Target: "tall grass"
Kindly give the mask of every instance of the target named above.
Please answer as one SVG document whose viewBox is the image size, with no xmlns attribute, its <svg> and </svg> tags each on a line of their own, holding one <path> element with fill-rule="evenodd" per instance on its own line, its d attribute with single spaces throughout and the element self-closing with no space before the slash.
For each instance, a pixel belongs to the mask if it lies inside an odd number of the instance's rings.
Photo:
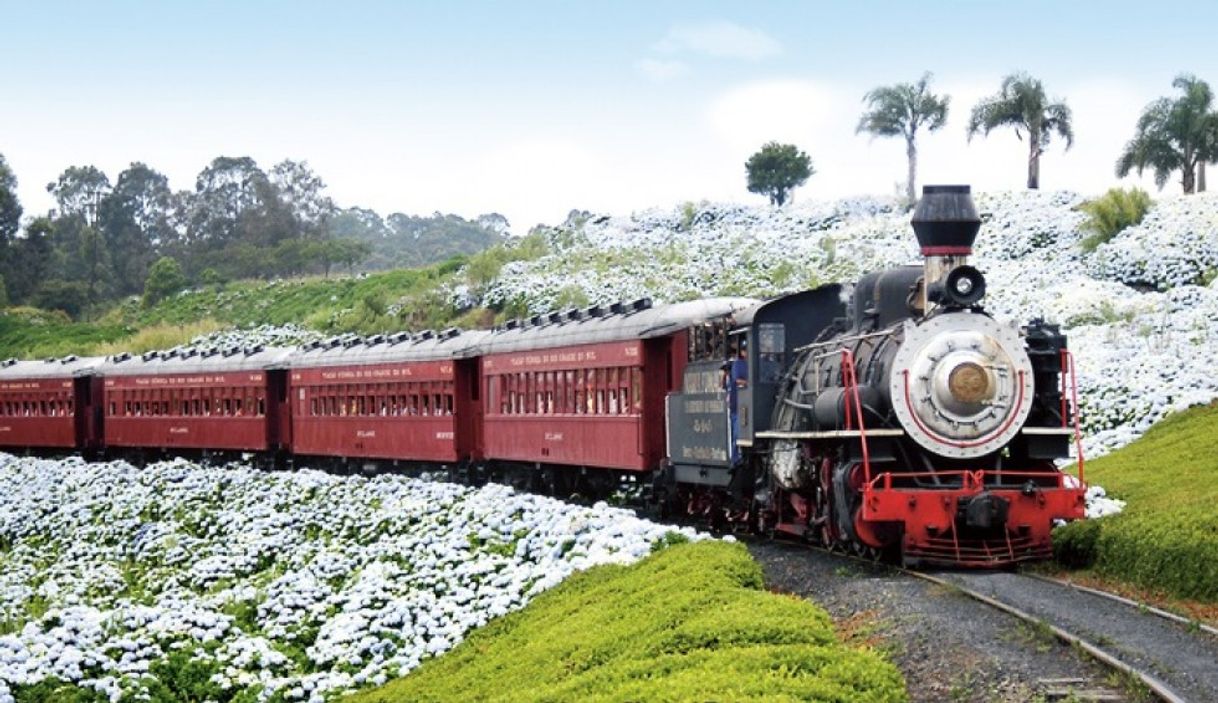
<svg viewBox="0 0 1218 703">
<path fill-rule="evenodd" d="M 1218 514 L 1213 507 L 1218 503 L 1218 455 L 1212 448 L 1218 433 L 1218 405 L 1210 405 L 1169 416 L 1136 442 L 1087 465 L 1086 480 L 1102 485 L 1112 494 L 1127 501 L 1126 511 L 1114 516 L 1073 523 L 1054 531 L 1055 553 L 1067 566 L 1092 567 L 1100 574 L 1179 597 L 1218 602 Z"/>
<path fill-rule="evenodd" d="M 144 328 L 130 336 L 108 342 L 99 343 L 87 348 L 84 353 L 91 355 L 104 356 L 125 352 L 138 353 L 154 350 L 167 349 L 184 344 L 197 337 L 219 331 L 228 327 L 212 319 L 206 318 L 200 321 L 178 325 L 161 323 Z"/>
</svg>

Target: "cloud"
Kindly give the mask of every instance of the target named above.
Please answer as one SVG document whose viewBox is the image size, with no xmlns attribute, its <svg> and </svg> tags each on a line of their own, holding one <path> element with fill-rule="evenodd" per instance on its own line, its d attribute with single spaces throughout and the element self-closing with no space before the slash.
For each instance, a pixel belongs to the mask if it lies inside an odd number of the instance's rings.
<svg viewBox="0 0 1218 703">
<path fill-rule="evenodd" d="M 664 82 L 681 77 L 689 72 L 689 65 L 679 60 L 668 60 L 649 58 L 643 58 L 634 63 L 636 70 L 649 79 L 655 82 Z"/>
<path fill-rule="evenodd" d="M 670 29 L 666 36 L 654 46 L 657 51 L 670 54 L 688 52 L 723 58 L 731 58 L 755 61 L 779 54 L 782 50 L 781 44 L 775 39 L 759 29 L 744 27 L 727 21 L 720 20 L 693 24 L 677 25 Z"/>
</svg>

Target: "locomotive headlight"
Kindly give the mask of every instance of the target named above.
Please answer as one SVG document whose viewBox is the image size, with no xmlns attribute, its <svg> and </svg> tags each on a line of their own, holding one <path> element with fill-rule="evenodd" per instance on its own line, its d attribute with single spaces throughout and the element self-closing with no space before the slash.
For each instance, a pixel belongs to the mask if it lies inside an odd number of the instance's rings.
<svg viewBox="0 0 1218 703">
<path fill-rule="evenodd" d="M 974 305 L 982 299 L 986 292 L 986 283 L 983 274 L 973 266 L 963 265 L 954 268 L 940 281 L 933 282 L 928 290 L 929 299 L 933 302 L 944 305 L 962 307 Z"/>
<path fill-rule="evenodd" d="M 999 450 L 1009 442 L 1022 427 L 1031 408 L 1033 385 L 1030 360 L 1016 328 L 1000 324 L 987 315 L 965 312 L 949 312 L 918 322 L 906 322 L 903 341 L 893 358 L 889 387 L 894 412 L 909 436 L 925 448 L 943 456 L 973 459 Z M 959 280 L 952 280 L 946 291 L 955 291 Z"/>
</svg>

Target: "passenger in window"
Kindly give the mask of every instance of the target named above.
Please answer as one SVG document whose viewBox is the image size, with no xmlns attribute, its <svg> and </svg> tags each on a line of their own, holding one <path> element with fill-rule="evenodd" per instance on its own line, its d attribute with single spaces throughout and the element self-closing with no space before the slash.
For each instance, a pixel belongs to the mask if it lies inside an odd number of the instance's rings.
<svg viewBox="0 0 1218 703">
<path fill-rule="evenodd" d="M 731 427 L 730 440 L 730 453 L 732 464 L 737 465 L 741 459 L 737 441 L 739 434 L 738 395 L 740 390 L 748 386 L 747 344 L 745 338 L 741 337 L 736 350 L 735 358 L 724 363 L 724 389 L 727 393 Z"/>
</svg>

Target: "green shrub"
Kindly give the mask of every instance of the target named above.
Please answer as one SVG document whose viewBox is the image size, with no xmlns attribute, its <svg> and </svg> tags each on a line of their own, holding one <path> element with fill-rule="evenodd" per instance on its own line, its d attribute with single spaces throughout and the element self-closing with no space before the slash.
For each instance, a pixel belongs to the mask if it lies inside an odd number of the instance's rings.
<svg viewBox="0 0 1218 703">
<path fill-rule="evenodd" d="M 1096 544 L 1099 536 L 1101 521 L 1097 520 L 1076 521 L 1054 531 L 1053 548 L 1055 557 L 1061 564 L 1073 568 L 1088 568 L 1094 564 Z"/>
<path fill-rule="evenodd" d="M 428 662 L 407 677 L 346 699 L 350 703 L 405 701 L 707 701 L 903 701 L 907 699 L 900 673 L 873 651 L 847 648 L 837 641 L 829 615 L 808 601 L 763 591 L 761 570 L 743 547 L 718 541 L 672 546 L 631 567 L 602 566 L 574 576 L 521 611 L 496 620 L 475 633 L 448 654 Z"/>
<path fill-rule="evenodd" d="M 145 284 L 143 299 L 144 306 L 149 307 L 163 299 L 183 289 L 186 285 L 186 278 L 179 263 L 171 257 L 161 257 L 150 268 Z"/>
<path fill-rule="evenodd" d="M 1085 252 L 1092 252 L 1101 244 L 1111 240 L 1123 229 L 1140 223 L 1153 203 L 1152 199 L 1144 190 L 1137 188 L 1125 189 L 1113 188 L 1099 198 L 1082 203 L 1078 209 L 1088 216 L 1081 226 L 1082 230 L 1091 234 L 1080 242 L 1081 249 Z"/>
<path fill-rule="evenodd" d="M 1211 405 L 1168 416 L 1135 443 L 1086 465 L 1086 480 L 1103 486 L 1112 494 L 1128 502 L 1125 510 L 1117 515 L 1069 525 L 1054 530 L 1055 552 L 1066 566 L 1091 566 L 1102 575 L 1179 597 L 1218 602 L 1218 516 L 1213 507 L 1218 501 L 1218 453 L 1213 452 L 1213 440 L 1218 434 L 1218 405 Z"/>
<path fill-rule="evenodd" d="M 109 698 L 101 692 L 52 678 L 44 680 L 36 684 L 13 686 L 12 690 L 16 703 L 108 703 Z"/>
</svg>

